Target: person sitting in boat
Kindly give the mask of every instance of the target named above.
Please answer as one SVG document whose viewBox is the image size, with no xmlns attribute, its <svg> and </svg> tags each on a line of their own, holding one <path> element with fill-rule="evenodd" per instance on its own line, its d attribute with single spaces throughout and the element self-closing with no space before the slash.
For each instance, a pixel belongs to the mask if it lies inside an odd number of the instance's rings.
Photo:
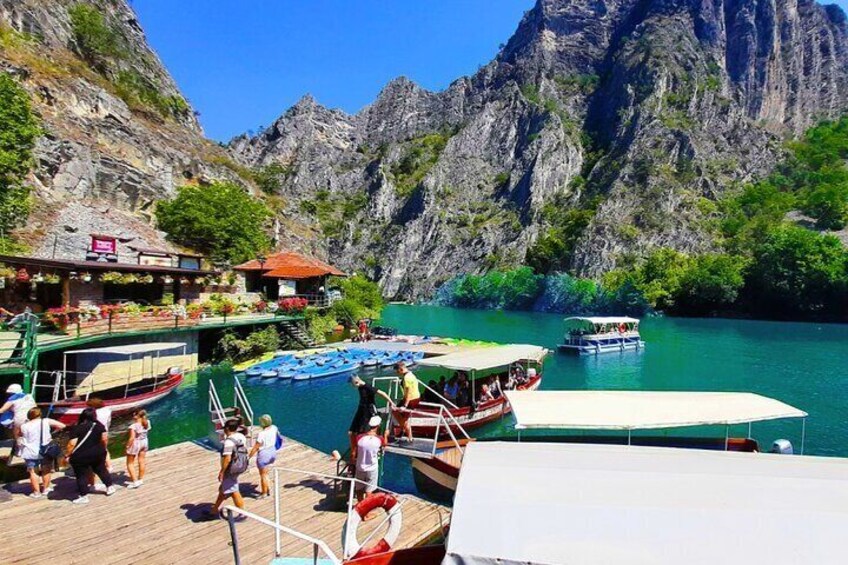
<svg viewBox="0 0 848 565">
<path fill-rule="evenodd" d="M 468 407 L 472 406 L 472 402 L 471 387 L 467 378 L 464 373 L 460 373 L 459 384 L 459 388 L 456 402 L 459 407 Z"/>
<path fill-rule="evenodd" d="M 502 395 L 502 391 L 500 381 L 496 375 L 492 375 L 489 379 L 487 384 L 489 392 L 494 399 L 500 398 Z"/>
<path fill-rule="evenodd" d="M 446 399 L 454 403 L 456 403 L 459 392 L 459 384 L 458 373 L 455 372 L 449 381 L 444 385 L 443 390 L 443 394 Z"/>
<path fill-rule="evenodd" d="M 428 385 L 425 389 L 422 395 L 422 400 L 425 402 L 435 404 L 439 404 L 441 399 L 438 396 L 436 392 L 438 389 L 438 384 L 435 380 L 431 379 L 428 383 Z"/>
<path fill-rule="evenodd" d="M 389 406 L 394 407 L 394 402 L 388 394 L 368 384 L 358 376 L 354 375 L 350 377 L 350 384 L 357 389 L 359 396 L 359 402 L 354 416 L 348 431 L 351 453 L 355 452 L 355 442 L 357 436 L 368 431 L 369 427 L 369 420 L 378 414 L 376 404 L 376 396 L 379 395 L 385 399 Z"/>
<path fill-rule="evenodd" d="M 481 385 L 478 400 L 478 404 L 480 404 L 495 400 L 495 399 L 488 384 L 485 383 Z"/>
</svg>

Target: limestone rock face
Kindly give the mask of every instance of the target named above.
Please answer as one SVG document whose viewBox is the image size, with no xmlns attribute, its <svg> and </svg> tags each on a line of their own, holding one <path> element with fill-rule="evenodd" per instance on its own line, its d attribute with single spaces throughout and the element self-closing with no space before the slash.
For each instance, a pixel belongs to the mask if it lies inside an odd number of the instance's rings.
<svg viewBox="0 0 848 565">
<path fill-rule="evenodd" d="M 121 57 L 102 73 L 83 60 L 68 10 L 79 2 L 68 0 L 0 0 L 0 25 L 11 39 L 0 49 L 0 70 L 14 74 L 29 92 L 36 111 L 41 117 L 45 134 L 35 149 L 36 165 L 31 179 L 37 202 L 33 217 L 20 235 L 38 252 L 67 258 L 82 259 L 88 234 L 99 231 L 134 238 L 140 247 L 168 248 L 162 234 L 150 228 L 150 218 L 155 201 L 172 195 L 176 187 L 187 182 L 205 182 L 216 179 L 236 178 L 232 171 L 213 162 L 228 159 L 226 151 L 205 139 L 194 113 L 187 104 L 186 111 L 165 116 L 152 107 L 125 96 L 117 85 L 121 71 L 132 71 L 154 89 L 162 100 L 184 100 L 172 78 L 148 45 L 134 13 L 124 0 L 92 0 L 88 2 L 103 16 L 104 21 L 121 39 Z M 108 217 L 112 224 L 102 225 L 96 218 Z"/>
<path fill-rule="evenodd" d="M 493 62 L 441 92 L 429 92 L 403 77 L 388 84 L 374 103 L 354 116 L 323 108 L 310 98 L 304 99 L 258 136 L 234 139 L 229 148 L 247 165 L 259 167 L 278 162 L 290 168 L 279 193 L 293 203 L 292 213 L 316 226 L 317 240 L 332 260 L 348 271 L 363 271 L 378 278 L 388 296 L 415 298 L 428 294 L 439 282 L 456 274 L 518 264 L 544 228 L 543 210 L 548 204 L 566 208 L 596 203 L 597 209 L 574 254 L 559 265 L 593 277 L 659 245 L 686 251 L 704 251 L 714 244 L 707 226 L 713 202 L 737 184 L 767 174 L 782 154 L 783 141 L 820 119 L 839 116 L 848 106 L 848 27 L 839 7 L 824 7 L 811 0 L 538 0 Z"/>
</svg>

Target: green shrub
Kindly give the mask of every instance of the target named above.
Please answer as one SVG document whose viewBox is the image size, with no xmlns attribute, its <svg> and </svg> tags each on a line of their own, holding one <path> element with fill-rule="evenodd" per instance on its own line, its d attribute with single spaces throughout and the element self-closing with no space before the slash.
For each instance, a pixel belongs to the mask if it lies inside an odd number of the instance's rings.
<svg viewBox="0 0 848 565">
<path fill-rule="evenodd" d="M 378 319 L 385 304 L 379 286 L 365 277 L 359 274 L 344 278 L 333 278 L 330 282 L 331 286 L 342 291 L 343 299 L 333 304 L 332 310 L 338 320 L 347 323 L 355 323 L 361 318 Z"/>
<path fill-rule="evenodd" d="M 126 53 L 123 39 L 116 29 L 107 22 L 100 11 L 93 4 L 79 3 L 71 6 L 68 10 L 75 40 L 82 57 L 93 66 L 100 70 L 104 70 L 108 61 L 124 57 Z"/>
<path fill-rule="evenodd" d="M 444 131 L 422 136 L 412 139 L 400 160 L 391 167 L 390 171 L 394 179 L 398 194 L 402 198 L 408 198 L 415 190 L 431 168 L 435 165 L 453 133 Z"/>
<path fill-rule="evenodd" d="M 272 324 L 263 329 L 254 331 L 243 338 L 233 331 L 226 332 L 219 341 L 217 348 L 217 359 L 226 360 L 236 363 L 256 358 L 264 354 L 276 351 L 279 347 L 281 342 L 279 333 Z"/>
<path fill-rule="evenodd" d="M 156 210 L 157 226 L 166 232 L 172 241 L 209 254 L 214 260 L 238 263 L 253 258 L 270 247 L 270 242 L 263 226 L 272 213 L 264 203 L 252 197 L 241 188 L 231 183 L 215 183 L 208 186 L 185 186 L 179 189 L 175 199 L 159 201 Z"/>
<path fill-rule="evenodd" d="M 28 216 L 31 207 L 30 190 L 23 182 L 33 163 L 33 151 L 36 139 L 42 134 L 39 122 L 32 110 L 30 99 L 26 91 L 8 73 L 0 73 L 0 230 L 7 236 L 10 230 L 23 224 Z M 11 241 L 7 244 L 14 245 Z"/>
<path fill-rule="evenodd" d="M 281 188 L 283 183 L 288 175 L 291 174 L 291 168 L 278 163 L 271 163 L 255 171 L 253 176 L 256 183 L 263 192 L 270 195 L 278 192 Z"/>
</svg>

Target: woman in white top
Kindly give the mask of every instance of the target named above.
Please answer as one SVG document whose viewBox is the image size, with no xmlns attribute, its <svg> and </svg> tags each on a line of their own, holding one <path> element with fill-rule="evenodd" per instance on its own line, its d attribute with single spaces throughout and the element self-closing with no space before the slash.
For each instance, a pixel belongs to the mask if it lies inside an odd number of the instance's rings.
<svg viewBox="0 0 848 565">
<path fill-rule="evenodd" d="M 0 408 L 0 414 L 10 411 L 13 413 L 13 421 L 14 437 L 18 438 L 20 428 L 27 420 L 28 411 L 37 405 L 34 399 L 30 394 L 24 394 L 21 384 L 13 383 L 7 387 L 6 392 L 10 395 L 6 402 Z"/>
<path fill-rule="evenodd" d="M 149 448 L 148 438 L 148 434 L 151 427 L 146 410 L 138 409 L 133 414 L 134 422 L 129 427 L 129 438 L 126 453 L 126 463 L 127 469 L 131 482 L 127 486 L 128 489 L 138 488 L 142 485 L 146 469 L 146 454 Z M 134 467 L 137 459 L 138 465 L 138 469 L 136 474 Z"/>
<path fill-rule="evenodd" d="M 265 498 L 270 496 L 270 483 L 268 477 L 268 468 L 275 462 L 277 450 L 281 447 L 282 439 L 279 435 L 278 429 L 272 422 L 271 416 L 266 414 L 261 416 L 259 420 L 262 430 L 258 435 L 255 443 L 248 457 L 252 457 L 258 453 L 257 460 L 257 465 L 260 475 L 260 491 L 259 498 Z"/>
<path fill-rule="evenodd" d="M 61 430 L 66 426 L 58 421 L 47 418 L 42 418 L 41 408 L 35 407 L 28 411 L 28 421 L 21 426 L 19 442 L 21 447 L 20 456 L 24 459 L 29 475 L 32 491 L 29 496 L 36 499 L 47 495 L 53 490 L 50 484 L 50 474 L 56 461 L 42 457 L 41 447 L 49 444 L 52 440 L 52 429 Z M 39 468 L 42 474 L 40 482 L 37 472 Z"/>
</svg>

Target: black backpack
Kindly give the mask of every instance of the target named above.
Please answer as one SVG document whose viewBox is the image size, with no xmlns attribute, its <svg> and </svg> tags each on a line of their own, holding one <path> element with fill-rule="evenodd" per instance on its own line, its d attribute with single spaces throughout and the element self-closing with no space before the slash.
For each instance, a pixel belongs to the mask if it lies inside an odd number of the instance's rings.
<svg viewBox="0 0 848 565">
<path fill-rule="evenodd" d="M 246 446 L 243 442 L 240 442 L 235 445 L 226 473 L 232 476 L 237 476 L 247 471 L 249 464 L 249 455 Z"/>
</svg>

